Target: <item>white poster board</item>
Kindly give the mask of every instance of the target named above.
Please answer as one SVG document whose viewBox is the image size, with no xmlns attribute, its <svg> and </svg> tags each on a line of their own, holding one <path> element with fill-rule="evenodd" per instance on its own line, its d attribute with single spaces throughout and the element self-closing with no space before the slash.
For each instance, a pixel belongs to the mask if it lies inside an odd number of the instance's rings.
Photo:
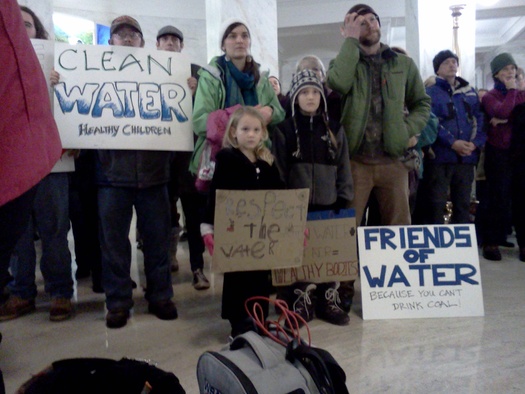
<svg viewBox="0 0 525 394">
<path fill-rule="evenodd" d="M 37 39 L 30 39 L 40 64 L 47 83 L 51 105 L 53 105 L 53 90 L 50 83 L 50 74 L 53 69 L 54 57 L 54 41 L 49 40 Z"/>
<path fill-rule="evenodd" d="M 484 316 L 484 311 L 476 234 L 473 224 L 459 225 L 358 227 L 358 236 L 363 315 L 363 319 L 386 319 L 473 316 Z"/>
<path fill-rule="evenodd" d="M 211 269 L 215 272 L 249 271 L 295 266 L 301 265 L 303 258 L 303 246 L 309 193 L 309 189 L 292 189 L 288 190 L 217 190 L 216 197 L 214 227 L 214 239 L 215 243 Z"/>
<path fill-rule="evenodd" d="M 60 83 L 55 86 L 54 103 L 54 112 L 64 148 L 166 150 L 193 151 L 192 110 L 192 96 L 186 81 L 191 75 L 191 68 L 189 59 L 181 53 L 119 46 L 70 45 L 62 43 L 55 43 L 55 69 L 60 75 Z"/>
<path fill-rule="evenodd" d="M 355 211 L 351 209 L 345 209 L 336 213 L 332 211 L 324 211 L 308 213 L 306 226 L 308 230 L 307 242 L 304 251 L 303 265 L 296 267 L 282 268 L 272 270 L 272 285 L 277 286 L 290 285 L 298 281 L 318 283 L 355 280 L 358 275 L 357 246 L 357 235 L 355 217 Z"/>
</svg>

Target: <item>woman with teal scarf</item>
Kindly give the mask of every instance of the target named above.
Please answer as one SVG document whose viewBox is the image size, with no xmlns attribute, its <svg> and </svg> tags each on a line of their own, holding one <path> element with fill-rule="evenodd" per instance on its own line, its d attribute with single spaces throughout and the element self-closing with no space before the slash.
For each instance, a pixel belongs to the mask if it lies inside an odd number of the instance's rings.
<svg viewBox="0 0 525 394">
<path fill-rule="evenodd" d="M 213 113 L 225 110 L 236 105 L 253 106 L 259 111 L 271 134 L 272 126 L 277 124 L 284 120 L 284 112 L 268 79 L 268 73 L 261 73 L 259 67 L 250 54 L 251 40 L 249 29 L 244 22 L 237 20 L 225 24 L 220 44 L 224 55 L 213 58 L 208 66 L 199 71 L 199 80 L 194 103 L 193 121 L 194 131 L 197 137 L 195 148 L 190 166 L 190 170 L 193 174 L 197 173 L 206 136 L 208 117 L 211 121 L 217 117 Z M 231 337 L 252 329 L 253 324 L 244 310 L 244 300 L 252 296 L 269 296 L 271 284 L 269 271 L 250 271 L 246 272 L 230 272 L 224 274 L 221 318 L 229 320 L 231 327 Z M 264 313 L 268 314 L 268 305 L 264 305 Z M 235 177 L 234 173 L 230 176 Z"/>
<path fill-rule="evenodd" d="M 199 80 L 194 103 L 193 120 L 194 132 L 197 138 L 194 153 L 190 165 L 190 170 L 193 174 L 197 173 L 204 142 L 206 138 L 206 124 L 209 116 L 212 112 L 228 108 L 237 104 L 255 106 L 265 119 L 267 126 L 273 126 L 284 120 L 285 114 L 269 81 L 267 72 L 261 73 L 259 67 L 250 54 L 251 38 L 247 25 L 243 21 L 235 20 L 225 25 L 220 44 L 224 55 L 213 58 L 208 65 L 199 71 Z"/>
</svg>

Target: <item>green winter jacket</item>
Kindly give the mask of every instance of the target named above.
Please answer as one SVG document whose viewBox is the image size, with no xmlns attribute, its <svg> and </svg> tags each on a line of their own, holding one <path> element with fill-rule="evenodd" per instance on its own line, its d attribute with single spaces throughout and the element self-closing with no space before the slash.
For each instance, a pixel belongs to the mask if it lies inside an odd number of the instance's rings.
<svg viewBox="0 0 525 394">
<path fill-rule="evenodd" d="M 206 138 L 206 124 L 210 113 L 220 109 L 224 109 L 225 96 L 226 92 L 222 79 L 223 71 L 217 63 L 218 57 L 214 57 L 210 62 L 208 66 L 199 70 L 199 78 L 197 90 L 195 97 L 193 116 L 193 130 L 197 137 L 193 154 L 191 160 L 189 169 L 193 174 L 197 173 L 202 152 Z M 256 88 L 259 104 L 262 106 L 270 106 L 273 110 L 272 119 L 270 126 L 280 123 L 285 118 L 285 113 L 268 79 L 268 73 L 264 71 L 261 75 Z"/>
<path fill-rule="evenodd" d="M 424 86 L 418 70 L 412 59 L 406 56 L 397 54 L 385 45 L 381 44 L 380 52 L 385 62 L 382 68 L 382 94 L 384 106 L 383 111 L 383 127 L 384 149 L 391 157 L 398 157 L 404 154 L 409 138 L 420 133 L 426 125 L 430 114 L 430 97 L 426 94 Z M 368 63 L 362 58 L 364 54 L 360 51 L 358 39 L 353 38 L 346 38 L 338 55 L 330 64 L 327 80 L 328 86 L 343 95 L 343 108 L 341 121 L 348 139 L 350 158 L 357 152 L 361 144 L 365 131 L 371 99 L 371 87 Z M 405 114 L 405 104 L 409 113 L 407 117 Z"/>
</svg>

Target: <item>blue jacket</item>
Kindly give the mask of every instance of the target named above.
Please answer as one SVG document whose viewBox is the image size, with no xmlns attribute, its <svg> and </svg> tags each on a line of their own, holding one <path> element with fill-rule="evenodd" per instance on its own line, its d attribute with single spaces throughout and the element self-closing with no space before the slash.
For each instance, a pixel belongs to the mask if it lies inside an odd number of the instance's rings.
<svg viewBox="0 0 525 394">
<path fill-rule="evenodd" d="M 468 164 L 476 164 L 479 157 L 479 150 L 484 146 L 486 139 L 486 134 L 483 127 L 483 118 L 477 93 L 464 79 L 456 76 L 456 86 L 454 90 L 445 79 L 437 77 L 435 85 L 428 87 L 426 91 L 431 98 L 431 111 L 439 118 L 439 127 L 437 139 L 432 145 L 435 156 L 432 160 L 436 163 L 447 164 L 463 163 Z M 471 141 L 478 148 L 470 156 L 464 157 L 458 156 L 451 146 L 457 140 Z"/>
</svg>

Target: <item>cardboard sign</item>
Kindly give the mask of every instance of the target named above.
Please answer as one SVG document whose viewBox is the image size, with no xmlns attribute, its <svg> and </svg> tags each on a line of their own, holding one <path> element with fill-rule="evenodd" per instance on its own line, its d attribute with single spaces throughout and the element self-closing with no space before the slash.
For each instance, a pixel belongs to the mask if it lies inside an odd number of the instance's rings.
<svg viewBox="0 0 525 394">
<path fill-rule="evenodd" d="M 326 211 L 309 213 L 307 217 L 308 241 L 304 251 L 303 265 L 299 267 L 285 268 L 272 270 L 272 282 L 274 286 L 280 286 L 289 285 L 298 281 L 318 283 L 355 280 L 358 275 L 358 270 L 355 213 L 353 209 L 342 210 L 337 214 L 333 211 Z"/>
<path fill-rule="evenodd" d="M 294 189 L 290 190 L 266 190 L 250 191 L 228 190 L 217 190 L 216 197 L 214 233 L 215 246 L 212 262 L 212 271 L 217 272 L 248 271 L 297 266 L 302 265 L 303 255 L 303 246 L 309 193 L 309 189 Z"/>
<path fill-rule="evenodd" d="M 128 149 L 193 151 L 192 112 L 192 96 L 187 84 L 191 71 L 189 59 L 181 53 L 117 46 L 104 46 L 70 45 L 62 43 L 55 43 L 55 69 L 60 75 L 60 83 L 55 86 L 54 97 L 54 112 L 64 148 Z"/>
<path fill-rule="evenodd" d="M 30 39 L 40 64 L 47 83 L 51 105 L 53 105 L 53 89 L 51 88 L 50 79 L 51 71 L 53 70 L 54 48 L 54 41 L 49 40 L 37 39 Z"/>
<path fill-rule="evenodd" d="M 375 227 L 358 227 L 359 254 L 363 313 L 363 319 L 384 319 L 471 316 L 483 316 L 484 312 L 476 235 L 473 224 L 459 225 L 407 226 Z"/>
</svg>

